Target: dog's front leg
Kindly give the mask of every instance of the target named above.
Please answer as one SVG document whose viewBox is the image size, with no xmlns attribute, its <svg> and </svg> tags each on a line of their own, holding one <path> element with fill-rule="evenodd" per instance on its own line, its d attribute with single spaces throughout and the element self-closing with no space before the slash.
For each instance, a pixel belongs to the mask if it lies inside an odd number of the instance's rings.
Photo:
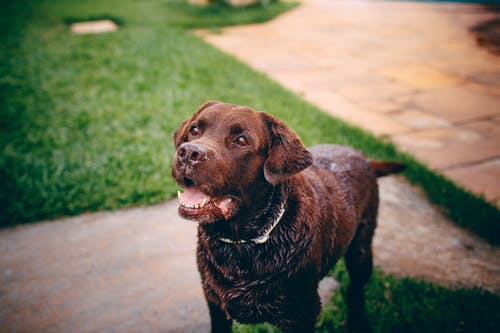
<svg viewBox="0 0 500 333">
<path fill-rule="evenodd" d="M 303 308 L 301 309 L 294 309 L 295 316 L 292 318 L 286 318 L 278 321 L 277 325 L 283 333 L 314 333 L 315 327 L 316 318 L 319 312 L 319 297 L 317 303 L 307 304 L 311 307 L 308 309 Z"/>
<path fill-rule="evenodd" d="M 207 302 L 211 319 L 211 333 L 230 333 L 232 329 L 232 320 L 227 318 L 226 313 L 217 305 L 207 300 Z"/>
<path fill-rule="evenodd" d="M 290 281 L 289 288 L 286 292 L 286 304 L 283 313 L 277 318 L 276 323 L 283 333 L 314 333 L 316 320 L 321 308 L 320 304 L 320 300 L 317 289 L 318 285 L 317 279 L 314 271 L 307 271 L 298 274 L 293 281 Z"/>
</svg>

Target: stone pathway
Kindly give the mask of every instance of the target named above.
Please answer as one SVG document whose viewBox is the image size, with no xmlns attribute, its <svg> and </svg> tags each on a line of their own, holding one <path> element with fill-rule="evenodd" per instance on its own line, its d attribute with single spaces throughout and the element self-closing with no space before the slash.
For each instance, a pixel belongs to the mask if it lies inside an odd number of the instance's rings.
<svg viewBox="0 0 500 333">
<path fill-rule="evenodd" d="M 300 7 L 266 24 L 224 28 L 221 34 L 200 33 L 206 41 L 235 56 L 331 114 L 380 136 L 388 137 L 401 149 L 408 152 L 427 165 L 441 172 L 468 190 L 480 194 L 500 206 L 500 58 L 477 46 L 473 36 L 469 31 L 470 27 L 499 15 L 484 10 L 481 6 L 464 4 L 408 2 L 305 0 Z"/>
</svg>

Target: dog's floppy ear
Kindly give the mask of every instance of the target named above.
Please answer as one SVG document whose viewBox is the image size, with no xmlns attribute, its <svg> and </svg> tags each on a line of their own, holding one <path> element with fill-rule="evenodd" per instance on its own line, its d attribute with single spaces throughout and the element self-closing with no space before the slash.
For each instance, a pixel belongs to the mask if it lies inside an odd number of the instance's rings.
<svg viewBox="0 0 500 333">
<path fill-rule="evenodd" d="M 305 169 L 312 164 L 313 160 L 311 153 L 305 147 L 297 134 L 287 127 L 285 123 L 266 113 L 261 113 L 269 134 L 268 139 L 268 157 L 264 165 L 264 175 L 267 181 L 274 185 Z"/>
<path fill-rule="evenodd" d="M 193 116 L 190 117 L 183 121 L 179 128 L 175 131 L 174 136 L 174 143 L 175 147 L 178 147 L 184 140 L 183 136 L 186 131 L 186 128 L 194 117 L 200 113 L 203 110 L 210 106 L 220 103 L 221 102 L 215 101 L 207 101 L 201 105 L 198 109 Z"/>
</svg>

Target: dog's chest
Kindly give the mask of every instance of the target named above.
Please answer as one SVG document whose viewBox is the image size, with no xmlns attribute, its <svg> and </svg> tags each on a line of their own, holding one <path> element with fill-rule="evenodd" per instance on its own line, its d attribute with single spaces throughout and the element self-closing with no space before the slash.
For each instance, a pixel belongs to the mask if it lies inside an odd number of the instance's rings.
<svg viewBox="0 0 500 333">
<path fill-rule="evenodd" d="M 243 323 L 252 323 L 266 321 L 272 322 L 274 317 L 278 315 L 283 311 L 284 299 L 284 292 L 281 290 L 280 283 L 274 281 L 270 282 L 264 281 L 247 281 L 241 280 L 236 283 L 226 288 L 223 287 L 219 289 L 219 298 L 222 307 L 228 316 Z"/>
<path fill-rule="evenodd" d="M 207 295 L 211 295 L 214 302 L 219 303 L 226 315 L 243 323 L 251 323 L 265 321 L 271 321 L 283 311 L 285 302 L 284 281 L 275 271 L 276 267 L 267 261 L 272 259 L 268 256 L 265 262 L 261 258 L 252 260 L 238 256 L 232 256 L 227 253 L 223 256 L 214 259 L 213 253 L 205 253 L 204 259 L 198 262 L 204 288 Z"/>
</svg>

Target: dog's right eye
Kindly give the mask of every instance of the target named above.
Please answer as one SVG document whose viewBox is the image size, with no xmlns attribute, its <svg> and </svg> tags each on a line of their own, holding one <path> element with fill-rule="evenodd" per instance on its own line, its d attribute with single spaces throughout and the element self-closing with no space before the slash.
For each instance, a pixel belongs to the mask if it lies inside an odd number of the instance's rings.
<svg viewBox="0 0 500 333">
<path fill-rule="evenodd" d="M 200 134 L 200 130 L 198 126 L 196 125 L 192 125 L 190 129 L 190 134 L 193 136 L 198 136 Z"/>
<path fill-rule="evenodd" d="M 240 146 L 247 146 L 248 144 L 247 138 L 244 136 L 242 135 L 238 137 L 235 142 Z"/>
</svg>

